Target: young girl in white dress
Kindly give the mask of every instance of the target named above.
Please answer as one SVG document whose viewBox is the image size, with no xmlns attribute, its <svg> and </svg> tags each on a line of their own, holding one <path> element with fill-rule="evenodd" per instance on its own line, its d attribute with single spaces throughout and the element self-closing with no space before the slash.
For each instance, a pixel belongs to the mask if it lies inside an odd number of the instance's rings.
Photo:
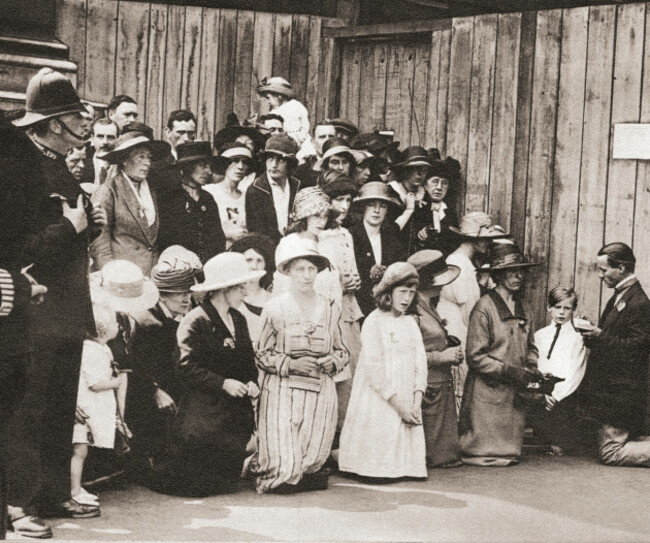
<svg viewBox="0 0 650 543">
<path fill-rule="evenodd" d="M 339 469 L 365 477 L 388 479 L 406 477 L 427 478 L 425 438 L 422 423 L 422 397 L 427 385 L 427 359 L 420 330 L 415 320 L 406 313 L 413 302 L 418 284 L 418 273 L 412 265 L 399 261 L 387 268 L 382 279 L 373 291 L 378 307 L 364 321 L 361 334 L 362 346 L 347 413 L 341 434 L 339 456 Z"/>
<path fill-rule="evenodd" d="M 81 504 L 90 505 L 99 505 L 97 497 L 81 487 L 84 463 L 87 456 L 89 446 L 112 449 L 114 445 L 116 426 L 116 413 L 117 405 L 115 391 L 122 385 L 122 374 L 117 373 L 114 368 L 113 355 L 106 343 L 117 336 L 119 330 L 115 310 L 105 305 L 94 304 L 93 308 L 98 336 L 84 341 L 78 391 L 76 421 L 73 432 L 73 455 L 71 461 L 71 498 Z"/>
</svg>

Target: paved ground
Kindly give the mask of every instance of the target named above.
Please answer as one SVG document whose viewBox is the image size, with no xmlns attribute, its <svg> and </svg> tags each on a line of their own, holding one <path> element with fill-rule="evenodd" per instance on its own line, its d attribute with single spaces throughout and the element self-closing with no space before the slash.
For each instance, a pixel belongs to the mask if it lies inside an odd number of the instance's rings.
<svg viewBox="0 0 650 543">
<path fill-rule="evenodd" d="M 482 468 L 466 466 L 447 470 L 431 470 L 427 482 L 404 482 L 383 486 L 366 485 L 338 475 L 331 478 L 330 490 L 292 496 L 257 496 L 245 482 L 238 494 L 195 500 L 159 495 L 139 487 L 102 491 L 103 517 L 81 521 L 51 520 L 57 539 L 129 540 L 310 541 L 582 541 L 587 542 L 650 541 L 650 470 L 639 468 L 609 468 L 583 458 L 561 458 L 534 455 L 515 468 Z"/>
</svg>

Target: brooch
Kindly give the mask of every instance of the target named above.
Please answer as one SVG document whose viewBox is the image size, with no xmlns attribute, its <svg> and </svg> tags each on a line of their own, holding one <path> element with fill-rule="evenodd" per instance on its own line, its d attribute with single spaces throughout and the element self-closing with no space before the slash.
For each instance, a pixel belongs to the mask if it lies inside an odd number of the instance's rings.
<svg viewBox="0 0 650 543">
<path fill-rule="evenodd" d="M 201 207 L 201 211 L 204 212 L 206 211 L 206 208 L 203 204 Z"/>
<path fill-rule="evenodd" d="M 624 308 L 625 310 L 626 305 L 625 301 L 620 301 L 617 305 L 616 303 L 616 308 L 619 312 L 623 311 Z"/>
<path fill-rule="evenodd" d="M 227 347 L 231 349 L 235 349 L 235 343 L 233 339 L 231 338 L 226 338 L 224 341 L 224 347 Z"/>
</svg>

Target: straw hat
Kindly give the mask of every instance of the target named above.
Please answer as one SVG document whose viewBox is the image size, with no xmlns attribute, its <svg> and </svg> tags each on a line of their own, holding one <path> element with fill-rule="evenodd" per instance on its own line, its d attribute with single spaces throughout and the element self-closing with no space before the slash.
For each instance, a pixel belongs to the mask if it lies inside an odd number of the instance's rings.
<svg viewBox="0 0 650 543">
<path fill-rule="evenodd" d="M 419 276 L 415 267 L 411 264 L 407 262 L 396 262 L 387 267 L 379 283 L 373 287 L 373 296 L 378 296 L 384 293 L 391 291 L 394 287 L 407 281 L 412 280 L 419 282 Z"/>
<path fill-rule="evenodd" d="M 173 245 L 166 248 L 160 255 L 158 261 L 159 263 L 166 262 L 175 266 L 177 262 L 181 262 L 189 265 L 195 272 L 202 270 L 203 266 L 199 257 L 193 252 L 180 245 Z"/>
<path fill-rule="evenodd" d="M 116 311 L 126 313 L 132 313 L 149 309 L 155 305 L 159 298 L 158 289 L 149 279 L 145 278 L 140 267 L 128 260 L 115 260 L 106 264 L 101 270 L 90 275 L 91 296 L 95 302 L 104 302 Z"/>
<path fill-rule="evenodd" d="M 202 161 L 212 162 L 212 148 L 210 143 L 206 141 L 195 141 L 193 142 L 189 142 L 178 145 L 176 149 L 177 153 L 177 159 L 174 164 L 175 166 Z"/>
<path fill-rule="evenodd" d="M 140 133 L 136 132 L 129 132 L 124 134 L 117 139 L 113 150 L 98 157 L 112 164 L 120 164 L 126 159 L 132 150 L 141 147 L 147 148 L 152 154 L 152 162 L 160 160 L 170 154 L 171 148 L 168 143 L 160 141 L 153 141 Z"/>
<path fill-rule="evenodd" d="M 26 91 L 25 115 L 13 121 L 14 125 L 18 127 L 26 127 L 46 119 L 70 113 L 85 113 L 86 110 L 70 80 L 62 74 L 49 68 L 43 68 L 30 79 Z"/>
<path fill-rule="evenodd" d="M 338 155 L 347 155 L 347 157 L 353 166 L 368 158 L 365 151 L 351 149 L 347 143 L 343 139 L 334 137 L 326 141 L 323 147 L 324 154 L 320 159 L 315 162 L 312 168 L 315 171 L 322 171 L 325 163 L 327 161 L 333 156 Z"/>
<path fill-rule="evenodd" d="M 137 121 L 133 121 L 124 125 L 121 131 L 121 134 L 136 133 L 144 136 L 151 140 L 154 140 L 154 133 L 153 128 L 141 122 Z"/>
<path fill-rule="evenodd" d="M 422 277 L 431 277 L 433 282 L 423 286 L 441 287 L 451 283 L 459 276 L 461 270 L 458 266 L 452 265 L 448 265 L 441 251 L 427 249 L 416 252 L 408 258 L 407 262 L 413 265 Z"/>
<path fill-rule="evenodd" d="M 241 253 L 228 252 L 219 254 L 209 260 L 206 263 L 203 269 L 205 279 L 201 284 L 191 286 L 191 290 L 197 292 L 206 292 L 224 289 L 232 286 L 239 285 L 252 281 L 258 280 L 266 274 L 265 270 L 257 271 L 251 271 L 245 258 Z"/>
<path fill-rule="evenodd" d="M 487 267 L 482 267 L 481 271 L 495 272 L 501 270 L 527 268 L 536 267 L 539 263 L 529 262 L 518 246 L 514 244 L 498 244 L 494 246 L 490 254 L 490 260 Z"/>
<path fill-rule="evenodd" d="M 227 117 L 226 124 L 224 128 L 215 133 L 213 143 L 215 149 L 220 150 L 224 144 L 235 141 L 239 136 L 244 135 L 252 139 L 255 145 L 258 150 L 262 148 L 266 140 L 266 136 L 259 131 L 255 126 L 247 126 L 241 124 L 236 114 L 230 113 Z"/>
<path fill-rule="evenodd" d="M 393 195 L 390 188 L 384 183 L 380 181 L 371 181 L 362 186 L 357 197 L 352 201 L 352 206 L 364 205 L 369 202 L 374 200 L 378 200 L 386 202 L 394 206 L 399 209 L 403 207 L 402 203 L 396 198 Z"/>
<path fill-rule="evenodd" d="M 331 209 L 331 205 L 330 200 L 326 193 L 319 187 L 309 187 L 298 191 L 295 197 L 291 217 L 291 222 L 298 222 L 310 216 L 318 215 L 324 211 Z"/>
<path fill-rule="evenodd" d="M 277 77 L 263 78 L 257 89 L 257 93 L 263 96 L 265 93 L 274 93 L 279 94 L 291 99 L 295 97 L 295 91 L 290 83 L 285 78 L 275 76 Z"/>
<path fill-rule="evenodd" d="M 288 275 L 288 268 L 290 263 L 297 258 L 304 258 L 309 260 L 317 266 L 319 272 L 330 266 L 329 259 L 319 253 L 318 246 L 316 238 L 311 236 L 297 233 L 292 233 L 281 239 L 276 250 L 275 257 L 275 261 L 277 270 L 284 275 Z"/>
<path fill-rule="evenodd" d="M 153 282 L 160 292 L 173 293 L 180 293 L 189 292 L 191 288 L 195 283 L 195 271 L 188 263 L 176 260 L 174 263 L 166 262 L 159 262 L 152 270 L 151 274 Z"/>
<path fill-rule="evenodd" d="M 506 237 L 508 236 L 501 227 L 494 225 L 490 215 L 483 212 L 472 212 L 463 216 L 460 221 L 459 227 L 450 226 L 449 230 L 462 237 L 470 239 L 492 239 Z"/>
</svg>

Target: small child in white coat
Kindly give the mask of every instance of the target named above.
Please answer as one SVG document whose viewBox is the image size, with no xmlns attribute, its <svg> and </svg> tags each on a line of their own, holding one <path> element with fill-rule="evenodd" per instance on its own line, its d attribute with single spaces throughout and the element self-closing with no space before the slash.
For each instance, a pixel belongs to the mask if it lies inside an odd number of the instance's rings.
<svg viewBox="0 0 650 543">
<path fill-rule="evenodd" d="M 76 423 L 73 432 L 73 455 L 71 461 L 71 498 L 81 504 L 99 506 L 97 495 L 89 494 L 81 485 L 84 463 L 88 454 L 89 444 L 95 447 L 112 449 L 114 445 L 116 426 L 117 403 L 115 391 L 122 385 L 123 377 L 116 371 L 112 353 L 106 343 L 117 336 L 119 330 L 115 311 L 109 307 L 95 304 L 93 308 L 97 332 L 97 337 L 84 341 L 78 390 Z"/>
<path fill-rule="evenodd" d="M 538 369 L 543 373 L 550 373 L 565 380 L 556 384 L 551 395 L 546 395 L 544 408 L 538 410 L 529 418 L 537 435 L 549 445 L 552 453 L 562 455 L 565 447 L 571 448 L 573 443 L 579 442 L 581 430 L 575 416 L 575 393 L 584 377 L 586 366 L 586 351 L 582 336 L 574 327 L 574 315 L 578 301 L 575 291 L 571 288 L 559 286 L 552 289 L 548 295 L 548 309 L 552 320 L 551 324 L 535 332 L 535 343 L 539 350 Z"/>
<path fill-rule="evenodd" d="M 309 137 L 310 129 L 309 113 L 305 106 L 295 98 L 295 91 L 290 83 L 285 79 L 281 77 L 272 77 L 270 78 L 264 78 L 257 90 L 258 94 L 267 99 L 271 109 L 271 113 L 281 116 L 284 120 L 284 132 L 294 139 L 300 148 Z"/>
</svg>

